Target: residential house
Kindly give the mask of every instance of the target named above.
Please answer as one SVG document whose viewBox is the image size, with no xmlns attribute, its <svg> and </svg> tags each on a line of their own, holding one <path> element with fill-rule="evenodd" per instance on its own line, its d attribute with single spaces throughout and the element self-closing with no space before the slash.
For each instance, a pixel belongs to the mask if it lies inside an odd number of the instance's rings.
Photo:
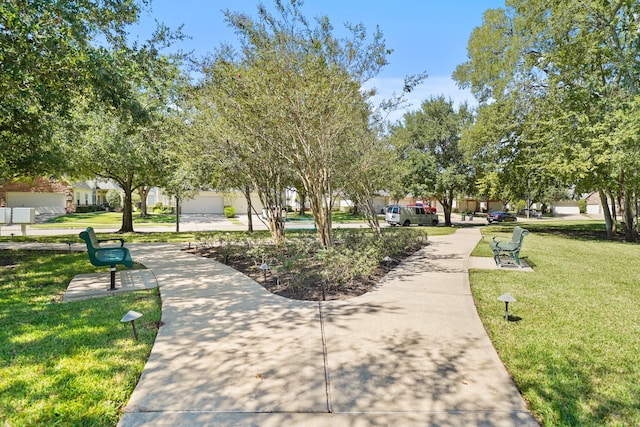
<svg viewBox="0 0 640 427">
<path fill-rule="evenodd" d="M 589 214 L 596 215 L 603 214 L 603 210 L 600 197 L 599 192 L 596 191 L 591 193 L 585 197 L 586 203 L 586 213 Z"/>
<path fill-rule="evenodd" d="M 51 178 L 39 177 L 38 178 L 9 181 L 3 182 L 0 186 L 0 207 L 30 207 L 35 208 L 37 215 L 46 214 L 63 214 L 74 211 L 74 194 L 72 185 L 65 181 Z"/>
<path fill-rule="evenodd" d="M 77 208 L 85 209 L 89 208 L 100 209 L 108 202 L 106 196 L 108 191 L 113 190 L 120 192 L 123 192 L 117 185 L 109 181 L 88 180 L 86 181 L 78 181 L 73 183 L 73 199 L 75 207 L 72 212 L 76 212 Z"/>
</svg>

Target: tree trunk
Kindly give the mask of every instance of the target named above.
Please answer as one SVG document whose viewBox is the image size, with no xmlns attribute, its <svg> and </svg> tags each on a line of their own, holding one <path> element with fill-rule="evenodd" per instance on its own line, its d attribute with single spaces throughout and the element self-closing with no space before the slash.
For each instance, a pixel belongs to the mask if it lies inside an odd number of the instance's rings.
<svg viewBox="0 0 640 427">
<path fill-rule="evenodd" d="M 175 200 L 176 198 L 176 207 L 175 205 L 176 211 L 176 233 L 179 233 L 180 231 L 180 226 L 179 228 L 180 222 L 180 200 L 179 196 L 176 195 Z"/>
<path fill-rule="evenodd" d="M 140 216 L 144 218 L 148 217 L 149 216 L 147 210 L 147 198 L 151 188 L 150 186 L 143 186 L 145 185 L 138 187 L 138 191 L 141 198 Z"/>
<path fill-rule="evenodd" d="M 610 205 L 612 220 L 612 234 L 611 238 L 612 240 L 616 233 L 617 234 L 618 229 L 616 228 L 618 227 L 617 220 L 617 213 L 616 200 L 613 194 L 610 189 L 607 189 L 607 194 L 610 200 Z"/>
<path fill-rule="evenodd" d="M 299 215 L 304 216 L 305 214 L 306 197 L 306 193 L 304 192 L 299 192 L 298 195 L 299 193 L 300 202 Z"/>
<path fill-rule="evenodd" d="M 613 238 L 613 229 L 611 212 L 609 206 L 607 197 L 603 189 L 598 189 L 598 191 L 600 198 L 605 220 L 605 224 L 606 232 L 607 239 L 612 240 Z"/>
<path fill-rule="evenodd" d="M 251 234 L 254 230 L 253 229 L 252 215 L 253 209 L 251 198 L 251 193 L 249 187 L 245 187 L 243 191 L 245 197 L 247 202 L 247 208 L 248 226 L 248 230 Z"/>
<path fill-rule="evenodd" d="M 332 200 L 332 196 L 324 197 L 326 193 L 317 191 L 319 192 L 310 192 L 310 200 L 315 223 L 320 243 L 324 249 L 330 248 L 333 246 L 332 233 L 332 219 L 331 214 Z"/>
<path fill-rule="evenodd" d="M 363 205 L 364 207 L 364 212 L 368 222 L 369 226 L 378 238 L 382 237 L 381 229 L 377 214 L 373 202 L 372 198 L 368 198 Z"/>
<path fill-rule="evenodd" d="M 453 196 L 449 195 L 441 195 L 441 197 L 436 197 L 443 207 L 443 210 L 445 218 L 445 226 L 450 227 L 452 224 L 451 219 Z"/>
<path fill-rule="evenodd" d="M 275 245 L 279 247 L 284 243 L 284 224 L 281 213 L 276 213 L 282 210 L 278 208 L 270 211 L 268 209 L 267 212 L 272 212 L 268 216 L 268 225 Z"/>
<path fill-rule="evenodd" d="M 120 228 L 119 233 L 134 232 L 133 226 L 132 211 L 132 189 L 130 185 L 123 186 L 123 190 L 125 194 L 123 208 L 123 212 L 121 230 Z"/>
<path fill-rule="evenodd" d="M 267 220 L 266 224 L 268 227 L 273 240 L 276 246 L 281 246 L 284 241 L 284 222 L 282 216 L 282 211 L 281 207 L 283 201 L 280 193 L 272 188 L 262 190 L 258 187 L 258 195 L 267 215 Z"/>
<path fill-rule="evenodd" d="M 624 207 L 625 229 L 625 237 L 627 242 L 635 242 L 637 239 L 637 234 L 635 224 L 635 215 L 633 207 L 633 196 L 629 190 L 625 189 L 624 192 Z"/>
</svg>

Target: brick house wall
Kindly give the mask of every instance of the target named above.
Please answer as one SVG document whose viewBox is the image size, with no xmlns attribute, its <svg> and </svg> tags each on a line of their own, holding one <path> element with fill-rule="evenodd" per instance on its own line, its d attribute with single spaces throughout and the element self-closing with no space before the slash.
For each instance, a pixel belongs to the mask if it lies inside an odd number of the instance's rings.
<svg viewBox="0 0 640 427">
<path fill-rule="evenodd" d="M 7 207 L 7 193 L 10 192 L 33 193 L 61 193 L 65 195 L 65 209 L 69 212 L 75 211 L 75 206 L 73 200 L 73 189 L 68 182 L 41 177 L 38 177 L 33 180 L 25 181 L 20 181 L 4 182 L 0 187 L 0 207 Z"/>
</svg>

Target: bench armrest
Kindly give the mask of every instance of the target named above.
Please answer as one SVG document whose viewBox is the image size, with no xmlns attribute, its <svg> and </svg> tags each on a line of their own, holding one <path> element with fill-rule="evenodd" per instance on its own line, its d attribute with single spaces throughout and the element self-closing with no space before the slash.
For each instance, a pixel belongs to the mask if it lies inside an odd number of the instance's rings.
<svg viewBox="0 0 640 427">
<path fill-rule="evenodd" d="M 114 238 L 110 239 L 98 239 L 98 242 L 104 242 L 115 241 L 119 241 L 121 247 L 124 246 L 124 239 L 120 238 Z"/>
</svg>

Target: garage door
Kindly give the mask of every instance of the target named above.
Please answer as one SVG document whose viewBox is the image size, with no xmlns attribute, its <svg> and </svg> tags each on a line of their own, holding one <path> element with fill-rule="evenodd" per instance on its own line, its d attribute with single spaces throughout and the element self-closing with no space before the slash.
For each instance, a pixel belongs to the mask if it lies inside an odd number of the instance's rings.
<svg viewBox="0 0 640 427">
<path fill-rule="evenodd" d="M 224 209 L 223 196 L 218 193 L 210 192 L 201 192 L 193 199 L 186 200 L 182 202 L 182 213 L 193 214 L 224 214 Z"/>
<path fill-rule="evenodd" d="M 27 193 L 23 192 L 7 192 L 7 207 L 31 207 L 36 208 L 36 214 L 65 214 L 66 199 L 64 193 L 37 193 L 31 192 Z"/>
</svg>

